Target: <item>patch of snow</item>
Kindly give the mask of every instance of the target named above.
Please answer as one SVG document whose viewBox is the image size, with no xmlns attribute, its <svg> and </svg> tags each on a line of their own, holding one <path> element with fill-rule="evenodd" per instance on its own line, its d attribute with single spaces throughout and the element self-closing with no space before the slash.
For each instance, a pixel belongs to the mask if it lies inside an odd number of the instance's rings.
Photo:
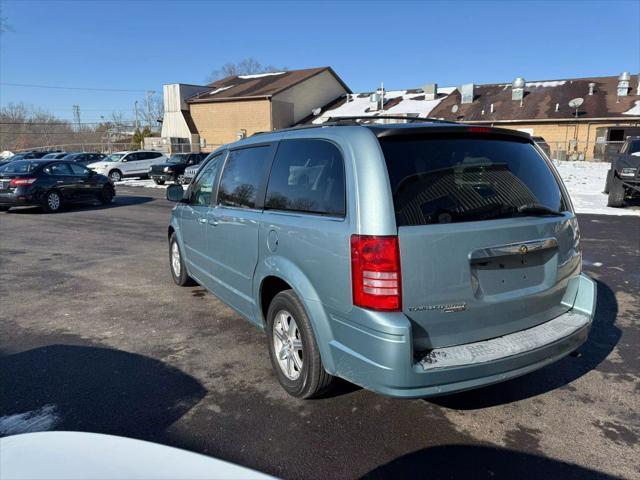
<svg viewBox="0 0 640 480">
<path fill-rule="evenodd" d="M 38 409 L 24 413 L 11 415 L 0 417 L 0 434 L 5 436 L 33 432 L 37 432 L 51 430 L 58 424 L 60 420 L 59 416 L 56 412 L 55 406 L 48 404 Z"/>
<path fill-rule="evenodd" d="M 313 121 L 314 124 L 320 124 L 325 122 L 328 117 L 338 117 L 359 116 L 372 117 L 383 115 L 418 114 L 419 117 L 427 117 L 430 113 L 445 97 L 434 100 L 414 100 L 418 97 L 425 95 L 422 93 L 416 93 L 408 94 L 406 90 L 400 90 L 396 91 L 386 91 L 384 96 L 385 102 L 402 97 L 400 103 L 384 110 L 366 111 L 372 106 L 368 95 L 356 94 L 352 96 L 352 100 L 332 109 L 323 112 L 321 116 Z"/>
<path fill-rule="evenodd" d="M 622 114 L 627 115 L 640 115 L 640 100 L 636 100 L 638 101 L 635 101 L 635 105 L 629 110 L 622 113 Z"/>
<path fill-rule="evenodd" d="M 258 78 L 275 75 L 281 75 L 287 72 L 270 72 L 268 73 L 245 75 L 238 76 L 238 78 L 245 79 L 251 79 Z"/>
<path fill-rule="evenodd" d="M 401 102 L 385 111 L 387 114 L 404 114 L 417 113 L 419 117 L 427 117 L 430 113 L 445 97 L 433 100 L 415 100 L 409 96 L 405 96 Z"/>
<path fill-rule="evenodd" d="M 566 83 L 565 79 L 560 81 L 553 81 L 531 82 L 526 82 L 526 87 L 555 87 L 564 85 Z"/>
<path fill-rule="evenodd" d="M 149 179 L 144 179 L 135 178 L 131 179 L 125 179 L 119 182 L 115 182 L 115 186 L 140 187 L 154 188 L 165 189 L 173 183 L 161 185 L 157 185 L 153 180 Z"/>
<path fill-rule="evenodd" d="M 604 188 L 607 173 L 610 167 L 610 163 L 600 162 L 568 161 L 554 162 L 566 186 L 575 209 L 577 213 L 590 214 L 640 216 L 640 210 L 635 208 L 613 208 L 607 206 L 608 195 L 602 193 Z"/>
<path fill-rule="evenodd" d="M 209 92 L 209 95 L 213 95 L 225 90 L 226 90 L 236 85 L 231 85 L 227 86 L 221 87 L 213 91 Z"/>
<path fill-rule="evenodd" d="M 437 92 L 438 94 L 442 94 L 449 95 L 450 94 L 458 88 L 456 87 L 439 87 L 437 88 Z"/>
<path fill-rule="evenodd" d="M 583 266 L 588 267 L 592 266 L 595 267 L 602 267 L 604 263 L 600 262 L 593 262 L 587 259 L 583 259 Z"/>
</svg>

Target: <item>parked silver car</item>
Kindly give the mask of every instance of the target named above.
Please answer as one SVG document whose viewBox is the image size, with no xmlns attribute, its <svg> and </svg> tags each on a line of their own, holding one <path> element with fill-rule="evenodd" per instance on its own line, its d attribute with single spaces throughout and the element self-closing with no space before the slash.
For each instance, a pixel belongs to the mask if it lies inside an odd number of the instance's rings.
<svg viewBox="0 0 640 480">
<path fill-rule="evenodd" d="M 596 284 L 581 272 L 580 230 L 570 199 L 555 168 L 527 134 L 511 130 L 439 122 L 415 124 L 361 125 L 347 120 L 330 125 L 285 130 L 253 136 L 215 151 L 201 168 L 185 193 L 180 185 L 169 186 L 167 198 L 177 202 L 168 229 L 170 268 L 177 285 L 198 282 L 266 333 L 272 366 L 285 391 L 303 399 L 323 394 L 335 375 L 377 392 L 398 397 L 421 397 L 445 394 L 496 383 L 531 372 L 564 357 L 586 341 L 595 309 Z"/>
</svg>

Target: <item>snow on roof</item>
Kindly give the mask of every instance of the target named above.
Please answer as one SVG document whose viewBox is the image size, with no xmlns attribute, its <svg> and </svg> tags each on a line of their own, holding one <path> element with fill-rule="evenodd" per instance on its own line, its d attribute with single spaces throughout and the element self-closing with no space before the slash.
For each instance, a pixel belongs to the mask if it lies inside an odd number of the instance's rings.
<svg viewBox="0 0 640 480">
<path fill-rule="evenodd" d="M 555 87 L 564 85 L 567 82 L 564 80 L 561 80 L 557 81 L 546 81 L 530 82 L 526 82 L 526 87 L 534 87 L 532 88 L 541 87 Z"/>
<path fill-rule="evenodd" d="M 245 79 L 250 79 L 266 77 L 266 76 L 279 75 L 286 73 L 287 72 L 270 72 L 268 73 L 256 74 L 246 75 L 242 75 L 238 76 L 238 78 Z"/>
<path fill-rule="evenodd" d="M 621 113 L 624 115 L 640 115 L 640 100 L 637 100 L 632 108 L 624 112 Z"/>
<path fill-rule="evenodd" d="M 384 95 L 385 105 L 394 99 L 393 106 L 388 107 L 383 110 L 369 110 L 373 104 L 370 100 L 370 93 L 355 94 L 350 96 L 351 100 L 343 103 L 335 108 L 324 111 L 320 117 L 314 119 L 312 123 L 317 124 L 323 123 L 330 117 L 367 116 L 413 114 L 423 118 L 429 116 L 430 112 L 450 93 L 455 90 L 455 87 L 438 88 L 440 94 L 444 93 L 443 97 L 433 100 L 424 100 L 424 93 L 407 93 L 407 90 L 385 91 Z"/>
<path fill-rule="evenodd" d="M 208 95 L 213 95 L 220 92 L 228 89 L 234 86 L 235 85 L 228 85 L 230 86 L 226 86 L 218 88 L 208 93 Z"/>
</svg>

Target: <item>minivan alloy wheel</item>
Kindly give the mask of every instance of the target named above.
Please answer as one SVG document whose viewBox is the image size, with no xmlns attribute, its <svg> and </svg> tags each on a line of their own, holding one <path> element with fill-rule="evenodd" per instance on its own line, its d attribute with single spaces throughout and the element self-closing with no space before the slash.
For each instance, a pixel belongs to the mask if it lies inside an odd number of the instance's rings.
<svg viewBox="0 0 640 480">
<path fill-rule="evenodd" d="M 280 310 L 276 315 L 273 330 L 273 344 L 279 367 L 288 379 L 295 380 L 300 376 L 303 366 L 303 346 L 301 333 L 293 316 L 287 310 Z"/>
<path fill-rule="evenodd" d="M 173 272 L 176 277 L 179 277 L 181 273 L 181 268 L 180 253 L 179 248 L 177 242 L 173 242 L 171 248 L 171 265 Z"/>
</svg>

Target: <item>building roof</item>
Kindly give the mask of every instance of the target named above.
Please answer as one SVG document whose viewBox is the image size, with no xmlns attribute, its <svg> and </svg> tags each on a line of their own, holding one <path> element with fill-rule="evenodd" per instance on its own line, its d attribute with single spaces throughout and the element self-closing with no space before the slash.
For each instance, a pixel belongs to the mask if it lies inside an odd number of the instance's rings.
<svg viewBox="0 0 640 480">
<path fill-rule="evenodd" d="M 588 78 L 526 82 L 521 106 L 520 101 L 512 100 L 512 83 L 479 85 L 474 88 L 474 98 L 471 104 L 460 104 L 461 97 L 458 88 L 431 111 L 431 116 L 446 119 L 479 122 L 514 121 L 532 121 L 576 120 L 576 111 L 568 105 L 573 98 L 581 98 L 585 100 L 578 110 L 578 119 L 613 118 L 629 118 L 639 115 L 640 98 L 637 94 L 638 76 L 632 76 L 629 95 L 617 97 L 618 76 Z M 595 83 L 594 95 L 589 95 L 589 83 Z M 452 113 L 453 105 L 458 105 L 458 112 Z M 493 103 L 493 113 L 490 111 Z"/>
<path fill-rule="evenodd" d="M 526 122 L 549 121 L 575 121 L 575 110 L 567 105 L 573 98 L 583 98 L 584 102 L 578 110 L 578 119 L 582 121 L 597 118 L 632 120 L 640 118 L 640 98 L 637 94 L 638 76 L 634 75 L 631 79 L 628 96 L 617 97 L 618 76 L 525 82 L 523 102 L 512 100 L 512 83 L 475 85 L 473 103 L 461 104 L 461 96 L 458 88 L 439 88 L 435 100 L 426 100 L 421 89 L 390 91 L 385 92 L 384 110 L 372 111 L 369 98 L 372 92 L 351 95 L 348 102 L 344 96 L 328 105 L 315 115 L 306 118 L 301 123 L 322 123 L 330 117 L 353 116 L 402 115 L 414 117 L 429 117 L 468 122 Z M 595 83 L 594 95 L 589 95 L 589 83 Z M 459 108 L 453 113 L 454 106 Z"/>
<path fill-rule="evenodd" d="M 351 91 L 330 66 L 315 68 L 249 75 L 231 76 L 208 84 L 209 89 L 187 99 L 187 103 L 204 103 L 248 99 L 269 98 L 325 71 L 331 73 L 347 92 Z"/>
<path fill-rule="evenodd" d="M 321 123 L 330 117 L 359 116 L 394 115 L 407 115 L 425 117 L 430 116 L 431 111 L 456 88 L 439 88 L 435 99 L 426 100 L 424 92 L 419 89 L 385 91 L 384 98 L 384 111 L 378 110 L 371 110 L 372 103 L 369 98 L 374 92 L 362 93 L 341 97 L 322 108 L 320 112 L 305 119 L 300 123 Z"/>
</svg>

